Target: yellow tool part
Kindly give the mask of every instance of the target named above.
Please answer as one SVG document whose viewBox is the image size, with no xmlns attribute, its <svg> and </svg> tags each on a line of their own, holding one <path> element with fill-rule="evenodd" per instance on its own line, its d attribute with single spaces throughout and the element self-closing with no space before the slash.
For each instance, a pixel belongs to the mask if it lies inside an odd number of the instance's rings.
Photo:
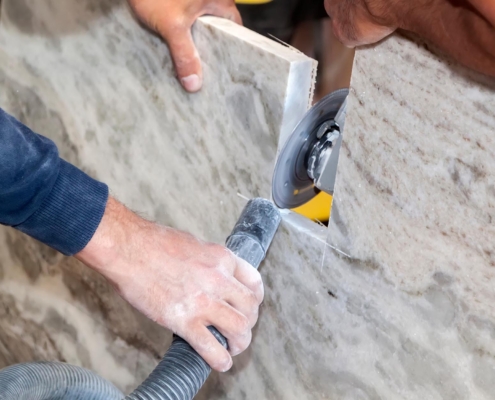
<svg viewBox="0 0 495 400">
<path fill-rule="evenodd" d="M 307 203 L 293 210 L 293 211 L 306 217 L 312 220 L 317 220 L 323 222 L 329 221 L 331 211 L 332 203 L 332 196 L 326 193 L 322 192 L 317 196 Z"/>
<path fill-rule="evenodd" d="M 236 3 L 239 4 L 263 4 L 271 2 L 273 0 L 236 0 Z"/>
<path fill-rule="evenodd" d="M 316 220 L 324 222 L 329 220 L 330 216 L 331 209 L 332 203 L 332 196 L 331 196 L 323 192 L 307 203 L 293 210 L 293 211 L 302 215 L 312 220 Z M 265 4 L 270 2 L 274 0 L 236 0 L 236 4 Z"/>
</svg>

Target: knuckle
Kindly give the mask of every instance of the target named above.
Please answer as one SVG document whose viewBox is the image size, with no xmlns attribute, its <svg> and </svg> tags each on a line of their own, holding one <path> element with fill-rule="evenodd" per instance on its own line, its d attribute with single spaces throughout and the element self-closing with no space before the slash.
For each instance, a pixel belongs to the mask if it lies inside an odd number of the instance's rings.
<svg viewBox="0 0 495 400">
<path fill-rule="evenodd" d="M 231 354 L 231 355 L 235 356 L 243 352 L 248 348 L 250 344 L 252 339 L 252 334 L 249 330 L 246 334 L 241 337 L 237 338 L 237 339 L 230 348 L 229 350 Z"/>
<path fill-rule="evenodd" d="M 198 309 L 202 310 L 209 309 L 212 304 L 213 300 L 209 295 L 204 292 L 199 292 L 194 298 L 195 307 Z"/>
<path fill-rule="evenodd" d="M 176 68 L 182 70 L 192 70 L 197 69 L 195 68 L 199 66 L 199 58 L 196 53 L 196 52 L 191 53 L 187 53 L 176 51 L 176 54 L 174 59 L 174 63 Z"/>
<path fill-rule="evenodd" d="M 229 251 L 225 247 L 218 244 L 213 243 L 209 243 L 205 245 L 207 245 L 211 254 L 215 256 L 216 258 L 220 259 L 227 258 L 228 256 Z"/>
<path fill-rule="evenodd" d="M 183 35 L 187 31 L 188 27 L 188 20 L 183 16 L 179 16 L 172 18 L 162 19 L 163 23 L 162 29 L 168 32 L 168 35 L 172 36 L 175 35 Z"/>
<path fill-rule="evenodd" d="M 253 279 L 253 287 L 258 296 L 261 296 L 260 303 L 262 299 L 264 294 L 264 286 L 261 275 L 260 275 L 258 271 L 256 271 L 256 273 Z"/>
<path fill-rule="evenodd" d="M 263 283 L 261 275 L 258 270 L 254 270 L 253 279 L 252 277 L 253 285 L 257 287 L 263 286 Z"/>
<path fill-rule="evenodd" d="M 257 296 L 252 292 L 250 292 L 249 299 L 249 303 L 247 308 L 248 308 L 251 314 L 255 313 L 259 306 L 259 304 Z"/>
<path fill-rule="evenodd" d="M 249 320 L 250 320 L 250 328 L 252 329 L 256 324 L 259 318 L 259 314 L 256 309 L 256 312 L 252 313 Z"/>
<path fill-rule="evenodd" d="M 240 345 L 241 352 L 247 349 L 251 343 L 252 339 L 252 334 L 250 330 L 247 335 L 244 336 L 241 340 L 241 347 Z"/>
<path fill-rule="evenodd" d="M 336 39 L 342 43 L 342 44 L 347 45 L 348 39 L 344 34 L 342 28 L 338 22 L 334 19 L 332 21 L 332 30 L 334 35 Z"/>
<path fill-rule="evenodd" d="M 264 287 L 262 284 L 257 293 L 258 306 L 262 304 L 264 300 L 265 293 L 264 291 Z"/>
<path fill-rule="evenodd" d="M 236 257 L 231 251 L 226 248 L 222 246 L 216 245 L 215 252 L 216 255 L 218 260 L 218 265 L 220 269 L 224 270 L 233 271 L 234 267 L 236 264 Z"/>
<path fill-rule="evenodd" d="M 253 310 L 257 310 L 260 304 L 261 304 L 262 298 L 260 300 L 260 295 L 259 290 L 255 290 L 257 291 L 249 291 L 249 295 L 248 300 L 250 309 Z"/>
<path fill-rule="evenodd" d="M 251 327 L 250 324 L 248 317 L 241 315 L 239 315 L 236 320 L 234 329 L 239 334 L 237 335 L 242 336 L 249 332 Z"/>
</svg>

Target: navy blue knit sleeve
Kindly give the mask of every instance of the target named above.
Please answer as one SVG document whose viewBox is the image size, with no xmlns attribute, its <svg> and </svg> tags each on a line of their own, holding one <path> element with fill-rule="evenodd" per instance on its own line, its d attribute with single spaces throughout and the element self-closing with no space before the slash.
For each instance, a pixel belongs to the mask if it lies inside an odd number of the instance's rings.
<svg viewBox="0 0 495 400">
<path fill-rule="evenodd" d="M 93 236 L 102 218 L 108 197 L 108 186 L 93 179 L 80 170 L 60 158 L 55 144 L 50 140 L 33 132 L 14 118 L 0 109 L 0 224 L 11 226 L 27 234 L 67 255 L 75 254 L 84 248 Z"/>
</svg>

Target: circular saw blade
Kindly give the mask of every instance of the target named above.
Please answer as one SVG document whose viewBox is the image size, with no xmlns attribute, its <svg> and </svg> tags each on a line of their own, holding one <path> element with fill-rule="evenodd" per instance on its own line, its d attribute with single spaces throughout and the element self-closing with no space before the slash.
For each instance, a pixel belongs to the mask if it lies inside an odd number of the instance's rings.
<svg viewBox="0 0 495 400">
<path fill-rule="evenodd" d="M 349 93 L 348 89 L 341 89 L 326 96 L 313 106 L 306 114 L 291 134 L 279 156 L 275 168 L 272 183 L 272 194 L 274 202 L 278 207 L 291 209 L 303 205 L 319 193 L 312 179 L 308 176 L 306 163 L 307 157 L 317 140 L 317 130 L 323 123 L 334 119 Z"/>
</svg>

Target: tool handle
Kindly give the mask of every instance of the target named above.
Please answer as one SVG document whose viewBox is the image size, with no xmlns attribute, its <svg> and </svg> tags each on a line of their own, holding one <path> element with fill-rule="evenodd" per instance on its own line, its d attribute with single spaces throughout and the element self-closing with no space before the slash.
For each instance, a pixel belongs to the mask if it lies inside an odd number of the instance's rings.
<svg viewBox="0 0 495 400">
<path fill-rule="evenodd" d="M 146 380 L 130 395 L 126 399 L 136 400 L 145 398 L 151 400 L 192 400 L 207 379 L 211 371 L 210 367 L 192 347 L 184 339 L 174 335 L 173 343 L 162 360 Z M 265 199 L 257 198 L 248 202 L 226 243 L 227 247 L 236 255 L 249 263 L 257 269 L 264 258 L 281 221 L 281 214 L 274 204 Z M 227 341 L 214 327 L 210 326 L 209 330 L 226 349 Z"/>
</svg>

